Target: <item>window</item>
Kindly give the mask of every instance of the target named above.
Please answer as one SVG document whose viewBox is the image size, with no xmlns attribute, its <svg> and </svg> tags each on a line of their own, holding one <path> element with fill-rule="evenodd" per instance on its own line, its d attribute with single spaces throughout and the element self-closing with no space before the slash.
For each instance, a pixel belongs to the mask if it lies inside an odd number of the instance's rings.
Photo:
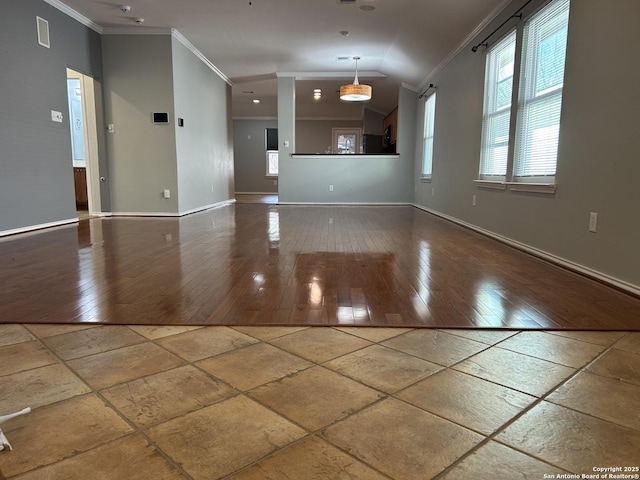
<svg viewBox="0 0 640 480">
<path fill-rule="evenodd" d="M 511 34 L 492 47 L 488 52 L 486 60 L 485 77 L 485 88 L 483 122 L 481 158 L 480 165 L 480 178 L 484 179 L 493 178 L 505 178 L 507 171 L 513 82 L 515 57 L 516 35 L 515 29 Z"/>
<path fill-rule="evenodd" d="M 435 111 L 436 93 L 431 94 L 425 102 L 424 128 L 423 141 L 423 150 L 422 173 L 422 177 L 430 177 L 432 173 L 433 155 L 434 126 L 435 122 Z"/>
<path fill-rule="evenodd" d="M 265 133 L 266 166 L 266 177 L 277 177 L 279 172 L 278 159 L 278 128 L 266 128 Z"/>
<path fill-rule="evenodd" d="M 568 26 L 569 0 L 554 0 L 525 22 L 521 31 L 514 31 L 492 47 L 487 53 L 485 76 L 485 90 L 479 179 L 492 180 L 512 182 L 555 184 L 555 178 L 560 127 L 560 118 Z M 522 54 L 520 59 L 516 58 L 517 37 L 522 34 Z M 512 98 L 514 85 L 519 85 L 517 106 L 513 104 Z M 512 112 L 516 117 L 516 131 L 510 130 Z"/>
<path fill-rule="evenodd" d="M 331 152 L 339 154 L 354 154 L 361 153 L 361 147 L 360 143 L 361 132 L 361 128 L 332 128 L 332 143 Z"/>
<path fill-rule="evenodd" d="M 525 176 L 535 179 L 545 177 L 553 183 L 556 170 L 565 61 L 568 25 L 569 0 L 555 0 L 532 18 L 525 27 L 523 41 L 523 57 L 521 69 L 520 105 L 518 113 L 517 141 L 516 146 L 514 176 L 517 180 L 526 180 Z"/>
<path fill-rule="evenodd" d="M 266 153 L 266 160 L 267 158 L 266 167 L 266 175 L 271 177 L 278 176 L 278 150 L 268 150 Z"/>
</svg>

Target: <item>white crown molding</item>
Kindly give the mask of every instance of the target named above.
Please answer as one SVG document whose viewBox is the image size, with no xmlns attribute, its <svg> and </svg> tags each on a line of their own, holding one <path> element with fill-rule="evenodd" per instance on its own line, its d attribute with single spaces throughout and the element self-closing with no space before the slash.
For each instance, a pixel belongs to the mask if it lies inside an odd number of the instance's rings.
<svg viewBox="0 0 640 480">
<path fill-rule="evenodd" d="M 401 82 L 401 86 L 415 93 L 418 93 L 419 89 L 414 86 L 409 84 L 405 82 Z"/>
<path fill-rule="evenodd" d="M 43 0 L 47 3 L 62 12 L 66 14 L 80 23 L 95 31 L 100 34 L 104 33 L 102 27 L 83 15 L 69 7 L 65 4 L 58 0 Z"/>
<path fill-rule="evenodd" d="M 352 71 L 336 72 L 276 72 L 277 77 L 289 78 L 293 77 L 297 80 L 319 80 L 335 78 L 353 78 L 355 70 L 350 70 Z M 377 71 L 362 71 L 358 70 L 358 78 L 386 78 L 386 75 Z"/>
<path fill-rule="evenodd" d="M 132 27 L 114 27 L 104 28 L 103 35 L 170 35 L 178 41 L 190 51 L 224 81 L 231 86 L 234 86 L 230 79 L 219 69 L 199 50 L 183 35 L 176 28 L 153 28 L 130 26 Z"/>
<path fill-rule="evenodd" d="M 172 36 L 181 43 L 197 57 L 215 73 L 224 81 L 229 85 L 233 87 L 233 84 L 229 78 L 219 69 L 199 50 L 185 37 L 176 29 L 171 28 L 171 32 Z"/>
<path fill-rule="evenodd" d="M 497 18 L 500 13 L 510 4 L 512 0 L 503 0 L 491 13 L 468 34 L 456 48 L 449 53 L 442 62 L 435 67 L 432 71 L 420 84 L 417 91 L 421 91 L 428 87 L 434 77 L 438 75 L 459 53 L 467 47 L 469 43 L 493 21 Z"/>
<path fill-rule="evenodd" d="M 103 28 L 103 35 L 171 35 L 173 30 L 169 28 L 155 27 L 125 26 L 127 27 L 107 27 Z"/>
</svg>

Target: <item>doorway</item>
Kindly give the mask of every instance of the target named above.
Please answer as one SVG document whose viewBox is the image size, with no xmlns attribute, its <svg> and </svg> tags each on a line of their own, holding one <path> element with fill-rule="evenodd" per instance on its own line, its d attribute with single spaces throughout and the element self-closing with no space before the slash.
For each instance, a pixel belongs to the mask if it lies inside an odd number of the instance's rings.
<svg viewBox="0 0 640 480">
<path fill-rule="evenodd" d="M 72 163 L 76 204 L 76 209 L 80 218 L 101 212 L 97 126 L 94 82 L 92 78 L 74 70 L 67 68 L 67 86 L 71 140 Z"/>
</svg>

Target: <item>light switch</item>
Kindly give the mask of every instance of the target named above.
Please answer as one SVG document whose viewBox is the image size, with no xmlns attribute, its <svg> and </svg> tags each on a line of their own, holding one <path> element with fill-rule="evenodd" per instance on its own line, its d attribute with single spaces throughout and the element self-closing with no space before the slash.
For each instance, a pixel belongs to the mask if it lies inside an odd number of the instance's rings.
<svg viewBox="0 0 640 480">
<path fill-rule="evenodd" d="M 51 120 L 54 122 L 62 123 L 64 118 L 62 113 L 58 111 L 51 110 Z"/>
</svg>

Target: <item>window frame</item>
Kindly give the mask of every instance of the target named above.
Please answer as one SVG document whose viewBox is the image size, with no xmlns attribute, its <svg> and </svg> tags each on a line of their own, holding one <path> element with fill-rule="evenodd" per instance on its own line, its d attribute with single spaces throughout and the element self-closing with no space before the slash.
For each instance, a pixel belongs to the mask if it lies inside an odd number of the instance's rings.
<svg viewBox="0 0 640 480">
<path fill-rule="evenodd" d="M 278 178 L 279 174 L 279 151 L 277 150 L 266 150 L 266 170 L 265 177 L 268 178 Z M 276 155 L 276 162 L 278 170 L 276 173 L 272 173 L 270 170 L 271 163 L 270 158 L 270 156 L 274 154 Z"/>
<path fill-rule="evenodd" d="M 555 172 L 556 172 L 561 131 L 561 122 L 562 100 L 567 53 L 567 42 L 568 34 L 563 37 L 565 41 L 562 62 L 562 80 L 558 89 L 556 84 L 551 91 L 544 91 L 532 102 L 527 95 L 531 88 L 531 81 L 526 81 L 536 74 L 531 72 L 531 65 L 534 69 L 539 67 L 538 54 L 542 40 L 531 44 L 526 43 L 532 24 L 546 16 L 548 21 L 561 21 L 560 27 L 555 29 L 555 33 L 569 28 L 568 16 L 570 11 L 570 0 L 551 0 L 534 12 L 515 29 L 516 37 L 512 91 L 512 99 L 510 107 L 507 166 L 505 175 L 487 175 L 482 173 L 485 142 L 486 121 L 484 104 L 480 157 L 478 171 L 478 178 L 475 182 L 481 187 L 496 188 L 509 188 L 513 191 L 527 191 L 541 193 L 554 193 L 556 189 L 556 173 L 552 175 L 516 175 L 521 164 L 525 157 L 522 152 L 524 132 L 534 132 L 528 128 L 524 117 L 529 106 L 535 103 L 539 103 L 552 96 L 560 96 L 558 105 L 557 138 L 555 142 Z M 486 51 L 487 55 L 506 38 L 513 34 L 513 30 L 505 35 Z M 487 94 L 487 77 L 485 73 L 485 103 Z M 531 55 L 535 55 L 534 62 L 528 62 Z M 566 20 L 559 19 L 559 15 L 567 15 Z M 551 38 L 550 34 L 543 38 Z M 533 53 L 530 48 L 534 47 Z"/>
<path fill-rule="evenodd" d="M 425 98 L 423 108 L 424 114 L 423 118 L 422 153 L 421 169 L 420 178 L 425 181 L 431 180 L 433 173 L 433 160 L 435 129 L 436 101 L 437 101 L 436 94 L 438 92 L 434 92 Z M 424 167 L 428 164 L 428 169 Z"/>
<path fill-rule="evenodd" d="M 557 165 L 560 137 L 562 104 L 564 89 L 564 77 L 567 53 L 568 22 L 570 6 L 570 0 L 552 0 L 528 18 L 523 27 L 522 56 L 520 64 L 520 83 L 518 97 L 517 124 L 515 134 L 513 169 L 511 178 L 514 183 L 529 183 L 556 184 Z M 560 97 L 556 100 L 557 116 L 557 122 L 549 126 L 556 126 L 556 137 L 553 155 L 553 173 L 535 174 L 520 174 L 524 162 L 530 163 L 531 152 L 523 154 L 523 149 L 529 148 L 530 143 L 527 138 L 534 136 L 536 131 L 533 127 L 529 128 L 529 111 L 537 106 L 550 104 L 549 99 Z M 539 92 L 536 91 L 536 82 L 538 71 L 541 67 L 541 58 L 540 51 L 544 41 L 563 30 L 567 32 L 564 36 L 562 64 L 560 82 Z M 548 36 L 540 36 L 540 29 L 532 31 L 534 21 L 548 17 L 544 27 L 552 29 Z M 566 14 L 566 23 L 561 17 Z M 534 37 L 534 41 L 529 42 L 529 37 Z M 549 25 L 549 21 L 560 25 Z"/>
<path fill-rule="evenodd" d="M 513 116 L 514 95 L 516 76 L 516 66 L 518 42 L 517 30 L 513 29 L 486 51 L 485 76 L 481 149 L 478 179 L 488 181 L 506 181 L 509 167 L 509 158 L 512 142 L 512 135 L 511 120 Z M 502 146 L 507 148 L 503 174 L 489 173 L 486 167 L 489 162 L 490 152 L 497 150 L 497 145 L 489 136 L 491 132 L 491 120 L 506 115 L 507 119 L 507 138 Z M 499 88 L 500 62 L 499 54 L 511 48 L 510 43 L 513 43 L 512 72 L 510 78 L 511 83 L 509 104 L 503 106 L 496 105 L 497 92 Z"/>
</svg>

